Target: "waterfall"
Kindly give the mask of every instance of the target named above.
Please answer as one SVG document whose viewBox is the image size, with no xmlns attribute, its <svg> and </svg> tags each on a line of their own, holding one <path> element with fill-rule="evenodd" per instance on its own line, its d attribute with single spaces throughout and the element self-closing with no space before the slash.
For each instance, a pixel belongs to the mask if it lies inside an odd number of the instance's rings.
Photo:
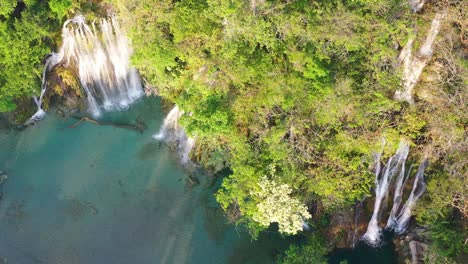
<svg viewBox="0 0 468 264">
<path fill-rule="evenodd" d="M 42 77 L 41 95 L 33 98 L 39 110 L 24 124 L 28 125 L 44 117 L 45 113 L 42 107 L 42 100 L 46 90 L 46 75 L 54 66 L 60 63 L 77 71 L 80 83 L 86 94 L 89 112 L 95 117 L 101 116 L 102 108 L 109 110 L 127 109 L 130 104 L 143 95 L 141 80 L 136 69 L 130 66 L 130 57 L 132 53 L 127 37 L 123 34 L 115 17 L 100 20 L 97 24 L 94 22 L 88 25 L 83 16 L 79 15 L 66 21 L 62 28 L 62 45 L 57 53 L 52 53 L 47 60 Z"/>
<path fill-rule="evenodd" d="M 131 51 L 127 37 L 123 34 L 115 17 L 111 17 L 107 19 L 102 19 L 96 23 L 86 24 L 85 20 L 83 16 L 78 16 L 65 22 L 62 31 L 63 44 L 60 49 L 59 53 L 63 59 L 64 66 L 73 67 L 77 70 L 81 86 L 86 94 L 89 112 L 96 117 L 101 115 L 101 108 L 108 110 L 126 109 L 134 101 L 143 95 L 143 92 L 140 78 L 136 70 L 130 66 L 130 59 Z"/>
<path fill-rule="evenodd" d="M 43 97 L 47 89 L 47 85 L 46 78 L 47 75 L 54 66 L 58 64 L 59 60 L 60 54 L 56 53 L 52 52 L 54 53 L 49 54 L 46 60 L 45 66 L 42 75 L 41 92 L 39 96 L 40 97 L 37 97 L 33 96 L 33 99 L 38 109 L 33 116 L 32 116 L 26 121 L 24 125 L 29 125 L 44 118 L 46 114 L 44 110 L 42 109 Z"/>
<path fill-rule="evenodd" d="M 405 170 L 406 162 L 409 152 L 409 145 L 402 141 L 397 151 L 394 156 L 390 157 L 382 173 L 380 169 L 380 163 L 381 153 L 377 155 L 376 162 L 375 181 L 376 185 L 375 192 L 376 195 L 373 214 L 370 221 L 366 232 L 362 238 L 371 245 L 376 245 L 380 242 L 381 232 L 379 225 L 379 215 L 381 208 L 383 198 L 388 196 L 392 180 L 398 175 L 394 183 L 393 204 L 387 223 L 386 228 L 390 230 L 394 230 L 397 234 L 401 234 L 406 230 L 411 216 L 411 212 L 420 196 L 424 193 L 425 189 L 424 176 L 424 171 L 428 164 L 427 159 L 420 165 L 414 179 L 412 190 L 405 204 L 401 208 L 401 204 L 403 197 L 404 187 L 408 181 L 412 169 L 411 165 L 408 171 Z"/>
<path fill-rule="evenodd" d="M 167 115 L 163 121 L 163 125 L 158 133 L 154 135 L 154 138 L 161 141 L 162 140 L 174 141 L 177 139 L 178 127 L 178 122 L 179 118 L 183 115 L 184 112 L 179 110 L 178 106 L 176 104 Z"/>
<path fill-rule="evenodd" d="M 178 122 L 180 118 L 184 113 L 176 104 L 165 118 L 163 124 L 158 133 L 153 136 L 157 141 L 163 141 L 167 143 L 174 144 L 177 148 L 179 152 L 182 163 L 187 163 L 190 159 L 189 155 L 195 143 L 194 139 L 187 136 L 184 130 L 179 126 Z"/>
<path fill-rule="evenodd" d="M 405 167 L 403 166 L 397 179 L 396 188 L 395 186 L 394 195 L 393 205 L 388 219 L 386 228 L 391 228 L 397 221 L 397 216 L 396 216 L 400 208 L 400 206 L 403 196 L 404 186 L 412 169 L 412 165 L 411 165 L 407 173 L 405 173 Z"/>
<path fill-rule="evenodd" d="M 401 142 L 399 148 L 394 156 L 390 157 L 385 167 L 384 166 L 383 174 L 381 174 L 380 161 L 382 153 L 378 154 L 376 160 L 375 182 L 376 186 L 375 190 L 376 198 L 375 196 L 374 210 L 366 232 L 362 238 L 372 245 L 377 245 L 380 241 L 381 233 L 381 229 L 379 226 L 379 215 L 383 199 L 388 195 L 389 186 L 396 173 L 404 167 L 407 156 L 409 152 L 409 147 L 407 143 Z"/>
<path fill-rule="evenodd" d="M 394 229 L 397 234 L 402 234 L 406 229 L 408 225 L 411 216 L 411 212 L 417 201 L 424 192 L 426 188 L 426 185 L 424 181 L 424 171 L 428 165 L 428 161 L 424 160 L 419 167 L 414 180 L 412 190 L 408 199 L 405 203 L 403 207 L 398 215 L 389 227 Z"/>
</svg>

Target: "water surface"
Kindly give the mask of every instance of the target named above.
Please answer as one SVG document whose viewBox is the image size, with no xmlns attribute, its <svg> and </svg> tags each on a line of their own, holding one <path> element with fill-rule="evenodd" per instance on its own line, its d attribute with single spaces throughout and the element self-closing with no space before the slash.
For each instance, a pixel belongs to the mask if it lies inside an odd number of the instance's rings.
<svg viewBox="0 0 468 264">
<path fill-rule="evenodd" d="M 287 247 L 287 242 L 274 233 L 265 232 L 258 241 L 252 241 L 244 230 L 228 224 L 212 195 L 216 188 L 209 178 L 193 168 L 185 168 L 179 164 L 178 157 L 167 147 L 156 143 L 152 137 L 161 125 L 164 116 L 159 99 L 145 99 L 126 111 L 107 114 L 101 119 L 124 123 L 134 123 L 136 119 L 144 121 L 148 127 L 142 134 L 128 129 L 84 123 L 74 128 L 67 128 L 77 120 L 64 120 L 51 113 L 36 125 L 20 132 L 0 130 L 0 170 L 7 171 L 9 178 L 0 188 L 4 195 L 0 202 L 0 258 L 16 264 L 43 263 L 91 264 L 100 263 L 273 263 L 276 255 Z M 194 172 L 202 184 L 190 188 L 186 182 L 186 176 Z"/>
<path fill-rule="evenodd" d="M 363 241 L 359 241 L 359 242 L 354 249 L 337 249 L 331 252 L 329 258 L 329 263 L 332 264 L 398 264 L 398 259 L 395 250 L 395 246 L 393 242 L 393 235 L 389 232 L 384 231 L 382 241 L 380 245 L 375 247 L 369 245 Z"/>
</svg>

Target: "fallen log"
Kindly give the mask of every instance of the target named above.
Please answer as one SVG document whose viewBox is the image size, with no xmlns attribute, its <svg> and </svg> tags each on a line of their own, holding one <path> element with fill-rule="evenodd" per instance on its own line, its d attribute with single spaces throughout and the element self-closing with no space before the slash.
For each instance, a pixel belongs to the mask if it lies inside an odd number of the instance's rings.
<svg viewBox="0 0 468 264">
<path fill-rule="evenodd" d="M 86 122 L 92 123 L 97 125 L 108 126 L 113 126 L 119 128 L 123 128 L 133 130 L 142 133 L 146 127 L 146 126 L 143 122 L 139 121 L 138 120 L 136 124 L 122 124 L 113 122 L 105 121 L 99 121 L 91 118 L 87 116 L 80 117 L 74 116 L 71 117 L 79 120 L 74 124 L 70 126 L 67 127 L 70 128 L 74 128 L 78 127 L 81 123 Z"/>
</svg>

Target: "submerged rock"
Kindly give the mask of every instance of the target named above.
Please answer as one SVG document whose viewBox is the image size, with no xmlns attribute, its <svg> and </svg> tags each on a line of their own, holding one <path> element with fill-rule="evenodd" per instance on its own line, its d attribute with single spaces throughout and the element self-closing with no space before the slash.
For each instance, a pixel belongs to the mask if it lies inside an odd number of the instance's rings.
<svg viewBox="0 0 468 264">
<path fill-rule="evenodd" d="M 4 173 L 0 171 L 0 185 L 2 185 L 8 178 L 9 177 L 5 174 L 1 174 Z"/>
</svg>

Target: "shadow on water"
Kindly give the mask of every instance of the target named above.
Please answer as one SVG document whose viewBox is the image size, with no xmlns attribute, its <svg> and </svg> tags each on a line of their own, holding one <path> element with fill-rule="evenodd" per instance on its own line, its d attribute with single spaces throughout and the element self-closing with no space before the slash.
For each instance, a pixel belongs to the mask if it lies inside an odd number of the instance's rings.
<svg viewBox="0 0 468 264">
<path fill-rule="evenodd" d="M 146 143 L 143 147 L 141 147 L 137 154 L 138 159 L 143 160 L 145 160 L 154 159 L 157 153 L 160 151 L 161 147 L 161 143 L 157 142 L 148 142 L 150 143 Z"/>
<path fill-rule="evenodd" d="M 384 232 L 382 243 L 380 246 L 376 247 L 369 246 L 368 244 L 361 240 L 354 249 L 337 249 L 331 252 L 329 256 L 329 264 L 338 264 L 342 263 L 353 264 L 397 264 L 397 258 L 395 250 L 395 246 L 393 242 L 393 236 L 391 232 Z"/>
</svg>

